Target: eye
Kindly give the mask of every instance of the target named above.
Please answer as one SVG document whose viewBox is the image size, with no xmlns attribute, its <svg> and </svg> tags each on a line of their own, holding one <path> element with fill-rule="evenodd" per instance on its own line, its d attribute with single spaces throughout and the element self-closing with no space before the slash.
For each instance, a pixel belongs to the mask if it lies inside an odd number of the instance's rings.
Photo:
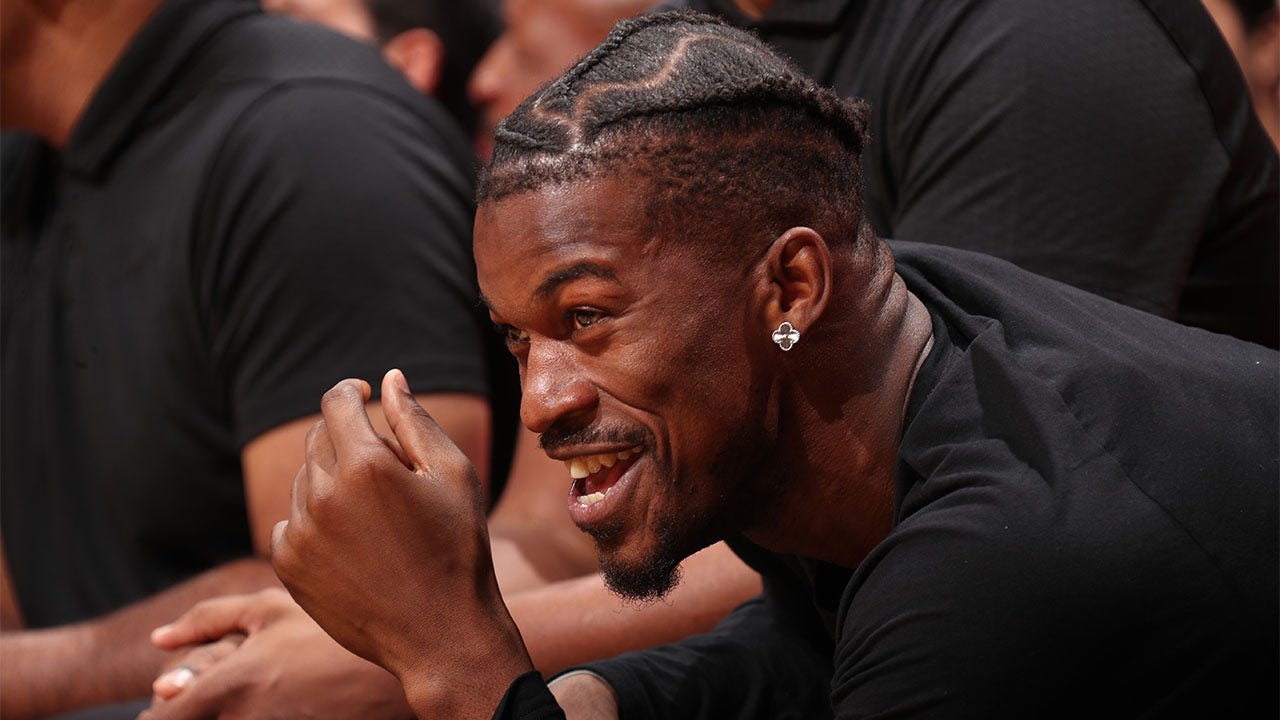
<svg viewBox="0 0 1280 720">
<path fill-rule="evenodd" d="M 603 313 L 597 310 L 587 309 L 576 309 L 569 312 L 569 319 L 574 330 L 580 330 L 595 324 L 605 317 Z"/>
</svg>

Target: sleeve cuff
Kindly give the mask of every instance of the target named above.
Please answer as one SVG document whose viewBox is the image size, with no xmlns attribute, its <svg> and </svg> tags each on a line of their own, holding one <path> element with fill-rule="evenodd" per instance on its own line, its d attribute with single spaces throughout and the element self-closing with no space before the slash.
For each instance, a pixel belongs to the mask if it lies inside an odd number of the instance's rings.
<svg viewBox="0 0 1280 720">
<path fill-rule="evenodd" d="M 507 690 L 493 716 L 493 720 L 564 720 L 565 716 L 538 671 L 529 671 L 515 679 Z"/>
</svg>

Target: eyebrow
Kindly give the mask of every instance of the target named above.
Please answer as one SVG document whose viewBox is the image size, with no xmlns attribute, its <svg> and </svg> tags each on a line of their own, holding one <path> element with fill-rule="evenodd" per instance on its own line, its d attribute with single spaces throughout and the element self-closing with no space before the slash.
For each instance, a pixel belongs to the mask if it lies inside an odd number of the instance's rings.
<svg viewBox="0 0 1280 720">
<path fill-rule="evenodd" d="M 612 269 L 601 264 L 584 261 L 556 271 L 543 280 L 534 291 L 534 297 L 538 300 L 544 300 L 550 297 L 561 284 L 583 277 L 595 277 L 616 282 L 618 278 Z"/>
</svg>

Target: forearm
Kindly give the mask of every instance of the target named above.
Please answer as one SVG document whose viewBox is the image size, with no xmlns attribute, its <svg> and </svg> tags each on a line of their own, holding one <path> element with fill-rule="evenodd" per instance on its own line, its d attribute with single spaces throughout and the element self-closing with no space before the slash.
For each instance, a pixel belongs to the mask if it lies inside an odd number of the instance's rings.
<svg viewBox="0 0 1280 720">
<path fill-rule="evenodd" d="M 606 588 L 598 574 L 556 583 L 507 597 L 507 605 L 523 637 L 535 666 L 546 675 L 573 665 L 675 640 L 710 629 L 736 606 L 760 592 L 760 578 L 720 543 L 693 556 L 682 564 L 684 579 L 665 601 L 641 606 L 622 600 Z"/>
<path fill-rule="evenodd" d="M 524 528 L 506 526 L 491 523 L 489 528 L 491 548 L 496 578 L 505 597 L 509 597 L 538 587 L 595 573 L 598 567 L 594 551 L 589 542 L 584 546 L 578 547 L 579 538 L 538 537 Z M 583 539 L 587 537 L 575 530 L 575 534 Z"/>
<path fill-rule="evenodd" d="M 251 592 L 278 584 L 268 562 L 252 558 L 223 565 L 158 594 L 96 620 L 56 628 L 0 634 L 0 664 L 5 670 L 4 692 L 0 697 L 0 715 L 11 720 L 40 717 L 84 706 L 149 696 L 151 683 L 162 667 L 167 655 L 150 645 L 149 634 L 156 627 L 171 621 L 200 600 L 221 594 Z"/>
</svg>

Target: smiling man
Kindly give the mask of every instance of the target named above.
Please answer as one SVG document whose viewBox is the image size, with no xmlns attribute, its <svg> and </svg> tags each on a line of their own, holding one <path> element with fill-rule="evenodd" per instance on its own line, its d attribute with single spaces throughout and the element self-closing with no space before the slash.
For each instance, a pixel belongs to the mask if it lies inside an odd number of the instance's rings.
<svg viewBox="0 0 1280 720">
<path fill-rule="evenodd" d="M 699 15 L 665 14 L 622 23 L 597 49 L 518 108 L 498 129 L 493 161 L 482 181 L 474 247 L 481 290 L 522 371 L 524 422 L 568 468 L 570 514 L 595 540 L 615 589 L 640 599 L 665 593 L 683 556 L 725 538 L 763 574 L 766 591 L 705 636 L 599 663 L 555 681 L 555 699 L 534 671 L 493 579 L 475 473 L 411 397 L 400 371 L 386 374 L 381 397 L 395 441 L 377 436 L 364 409 L 371 388 L 354 380 L 328 392 L 295 488 L 291 518 L 274 532 L 274 567 L 295 598 L 338 642 L 395 673 L 419 717 L 503 718 L 625 717 L 1159 717 L 1276 713 L 1278 354 L 1259 346 L 1173 324 L 979 255 L 926 245 L 889 245 L 870 234 L 861 210 L 858 159 L 865 141 L 865 110 L 821 89 L 754 38 Z"/>
</svg>

